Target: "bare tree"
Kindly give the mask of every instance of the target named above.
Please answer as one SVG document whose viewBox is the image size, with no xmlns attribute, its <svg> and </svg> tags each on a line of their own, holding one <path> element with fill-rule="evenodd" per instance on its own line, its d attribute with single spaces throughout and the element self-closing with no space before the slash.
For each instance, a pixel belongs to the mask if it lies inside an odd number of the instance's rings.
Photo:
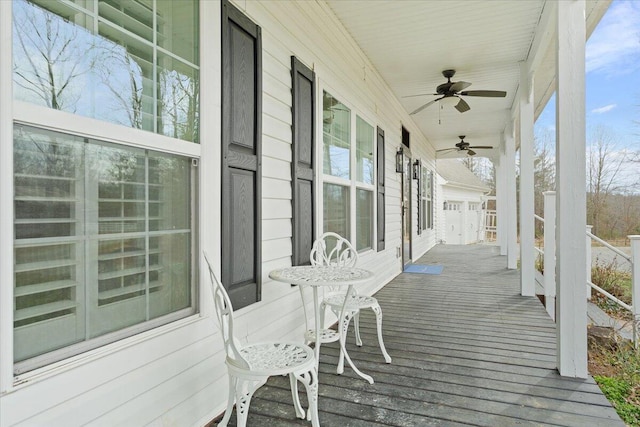
<svg viewBox="0 0 640 427">
<path fill-rule="evenodd" d="M 162 69 L 159 74 L 159 89 L 158 107 L 161 112 L 159 116 L 159 131 L 173 137 L 197 142 L 199 130 L 197 125 L 198 121 L 199 101 L 199 79 L 197 75 L 191 74 L 192 70 L 181 70 L 180 66 Z"/>
<path fill-rule="evenodd" d="M 550 191 L 555 189 L 555 138 L 549 130 L 544 130 L 535 134 L 534 141 L 534 208 L 536 214 L 543 215 L 544 207 L 544 201 L 543 192 Z"/>
<path fill-rule="evenodd" d="M 138 129 L 143 129 L 143 107 L 143 89 L 144 79 L 142 66 L 122 47 L 107 41 L 101 41 L 97 47 L 100 59 L 96 64 L 95 71 L 99 78 L 112 95 L 113 109 L 117 112 L 115 122 Z M 147 111 L 148 114 L 153 114 L 153 111 Z"/>
<path fill-rule="evenodd" d="M 622 174 L 623 166 L 627 158 L 627 152 L 618 150 L 615 143 L 616 137 L 612 130 L 600 124 L 591 133 L 588 154 L 587 176 L 588 180 L 587 211 L 588 220 L 593 226 L 593 234 L 598 234 L 603 224 L 602 217 L 607 208 L 610 195 L 623 192 L 626 188 Z"/>
<path fill-rule="evenodd" d="M 493 190 L 495 190 L 495 180 L 494 165 L 488 158 L 468 156 L 460 160 L 465 166 L 488 186 Z"/>
<path fill-rule="evenodd" d="M 14 48 L 21 59 L 14 62 L 14 83 L 50 108 L 75 112 L 75 106 L 81 95 L 80 91 L 74 90 L 73 81 L 90 70 L 93 64 L 89 54 L 91 47 L 80 41 L 79 28 L 65 20 L 32 4 L 25 2 L 15 4 L 15 37 Z"/>
</svg>

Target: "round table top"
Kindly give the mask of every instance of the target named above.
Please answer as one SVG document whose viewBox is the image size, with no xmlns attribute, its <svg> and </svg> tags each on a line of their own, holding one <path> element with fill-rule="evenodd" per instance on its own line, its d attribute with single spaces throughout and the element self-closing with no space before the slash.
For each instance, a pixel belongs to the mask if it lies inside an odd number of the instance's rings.
<svg viewBox="0 0 640 427">
<path fill-rule="evenodd" d="M 373 272 L 359 268 L 353 267 L 317 266 L 310 266 L 300 266 L 288 267 L 274 270 L 269 273 L 269 277 L 274 280 L 295 285 L 328 286 L 352 285 L 368 281 L 373 277 Z"/>
</svg>

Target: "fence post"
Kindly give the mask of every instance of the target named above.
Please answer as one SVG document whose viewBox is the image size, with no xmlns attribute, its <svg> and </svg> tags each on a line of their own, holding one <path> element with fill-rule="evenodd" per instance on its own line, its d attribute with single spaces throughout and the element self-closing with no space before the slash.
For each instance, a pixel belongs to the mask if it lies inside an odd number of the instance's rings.
<svg viewBox="0 0 640 427">
<path fill-rule="evenodd" d="M 543 269 L 545 300 L 545 308 L 551 318 L 555 321 L 555 314 L 556 280 L 555 239 L 556 217 L 556 191 L 543 191 L 544 199 L 544 250 Z"/>
<path fill-rule="evenodd" d="M 632 280 L 631 284 L 632 288 L 633 330 L 634 345 L 638 348 L 640 327 L 640 235 L 630 235 L 628 236 L 631 246 L 632 268 Z"/>
<path fill-rule="evenodd" d="M 587 300 L 591 301 L 592 293 L 592 288 L 588 283 L 591 282 L 592 258 L 592 246 L 591 248 L 592 241 L 590 235 L 592 231 L 593 225 L 587 225 L 586 228 L 586 278 L 587 282 L 586 288 L 587 296 Z"/>
</svg>

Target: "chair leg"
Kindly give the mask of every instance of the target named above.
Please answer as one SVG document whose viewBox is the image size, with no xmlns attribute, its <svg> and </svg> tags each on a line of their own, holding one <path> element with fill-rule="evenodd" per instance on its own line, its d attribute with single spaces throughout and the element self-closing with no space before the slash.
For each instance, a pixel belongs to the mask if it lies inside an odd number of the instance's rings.
<svg viewBox="0 0 640 427">
<path fill-rule="evenodd" d="M 325 313 L 327 305 L 323 300 L 320 305 L 320 328 L 321 330 L 324 329 L 325 321 Z"/>
<path fill-rule="evenodd" d="M 318 408 L 318 375 L 315 366 L 306 372 L 295 374 L 295 378 L 301 382 L 302 382 L 305 387 L 307 394 L 309 407 L 307 413 L 307 420 L 311 421 L 313 427 L 319 427 Z"/>
<path fill-rule="evenodd" d="M 348 330 L 349 325 L 352 317 L 354 316 L 354 312 L 349 312 L 344 314 L 338 326 L 340 337 L 339 335 L 340 348 L 339 359 L 336 372 L 341 375 L 344 371 L 344 363 L 345 357 L 346 347 L 346 338 Z"/>
<path fill-rule="evenodd" d="M 378 340 L 380 348 L 385 359 L 386 363 L 391 363 L 391 358 L 387 352 L 383 341 L 382 332 L 382 311 L 378 303 L 372 307 L 376 317 Z"/>
<path fill-rule="evenodd" d="M 297 378 L 295 373 L 289 374 L 290 385 L 294 406 L 296 413 L 297 418 L 305 419 L 305 413 L 300 402 L 298 391 Z"/>
<path fill-rule="evenodd" d="M 234 398 L 237 385 L 237 378 L 229 374 L 229 381 L 228 400 L 227 407 L 224 414 L 223 418 L 218 425 L 218 426 L 222 427 L 226 427 L 229 421 L 232 414 L 234 402 Z"/>
<path fill-rule="evenodd" d="M 246 426 L 249 408 L 252 396 L 256 389 L 257 381 L 253 380 L 247 380 L 238 378 L 235 392 L 236 398 L 236 404 L 237 426 L 242 427 Z"/>
<path fill-rule="evenodd" d="M 354 326 L 356 341 L 356 345 L 361 347 L 363 344 L 360 336 L 359 325 L 359 312 L 360 314 L 359 310 L 354 316 Z"/>
</svg>

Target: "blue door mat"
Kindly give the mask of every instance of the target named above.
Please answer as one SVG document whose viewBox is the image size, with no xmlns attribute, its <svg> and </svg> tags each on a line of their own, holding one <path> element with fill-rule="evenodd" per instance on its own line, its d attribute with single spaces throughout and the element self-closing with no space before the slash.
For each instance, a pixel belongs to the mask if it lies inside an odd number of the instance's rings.
<svg viewBox="0 0 640 427">
<path fill-rule="evenodd" d="M 406 273 L 427 274 L 438 275 L 442 273 L 443 267 L 442 265 L 426 265 L 412 264 L 405 267 L 404 272 Z"/>
</svg>

